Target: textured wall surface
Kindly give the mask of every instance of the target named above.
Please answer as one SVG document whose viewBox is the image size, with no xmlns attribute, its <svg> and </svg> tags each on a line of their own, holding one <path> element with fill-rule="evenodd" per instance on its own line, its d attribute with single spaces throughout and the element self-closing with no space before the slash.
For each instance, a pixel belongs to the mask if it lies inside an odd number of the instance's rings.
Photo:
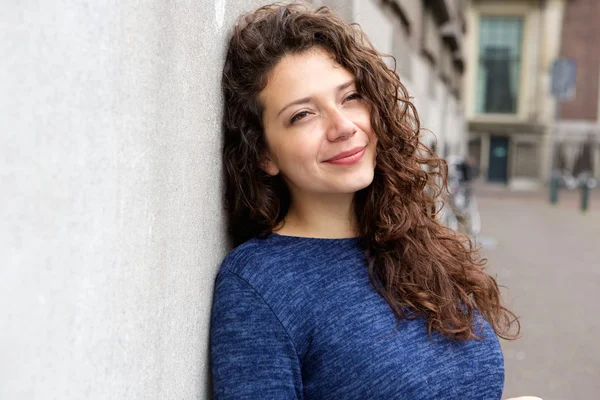
<svg viewBox="0 0 600 400">
<path fill-rule="evenodd" d="M 0 125 L 3 137 L 0 164 L 0 244 L 0 399 L 209 399 L 208 333 L 214 274 L 227 249 L 221 203 L 220 120 L 221 116 L 220 81 L 227 32 L 238 15 L 269 0 L 231 0 L 125 1 L 8 0 L 0 3 Z M 372 0 L 311 0 L 314 5 L 329 5 L 348 21 L 358 20 L 382 51 L 391 51 L 392 31 Z M 414 76 L 406 81 L 426 128 L 433 129 L 440 140 L 451 121 L 440 121 L 441 97 L 429 98 L 429 71 L 417 55 L 409 54 Z"/>
<path fill-rule="evenodd" d="M 86 2 L 61 0 L 29 1 L 8 0 L 0 4 L 0 125 L 2 129 L 2 156 L 0 160 L 0 243 L 0 399 L 199 399 L 208 397 L 208 327 L 214 275 L 226 248 L 221 207 L 220 127 L 220 77 L 227 31 L 239 13 L 265 2 L 240 0 Z"/>
</svg>

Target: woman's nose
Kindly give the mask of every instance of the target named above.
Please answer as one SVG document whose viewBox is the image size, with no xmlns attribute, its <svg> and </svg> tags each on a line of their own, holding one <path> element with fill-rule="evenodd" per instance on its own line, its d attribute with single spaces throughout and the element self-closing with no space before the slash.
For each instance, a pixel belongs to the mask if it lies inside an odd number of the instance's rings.
<svg viewBox="0 0 600 400">
<path fill-rule="evenodd" d="M 353 121 L 346 115 L 338 109 L 330 110 L 328 118 L 329 121 L 327 129 L 327 136 L 328 140 L 332 141 L 343 140 L 348 138 L 352 136 L 357 132 L 357 128 Z"/>
</svg>

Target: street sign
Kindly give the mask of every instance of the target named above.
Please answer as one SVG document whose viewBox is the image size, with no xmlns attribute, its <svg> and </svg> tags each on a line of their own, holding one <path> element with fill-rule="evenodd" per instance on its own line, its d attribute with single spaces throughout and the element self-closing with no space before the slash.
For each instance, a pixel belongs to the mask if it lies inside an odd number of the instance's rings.
<svg viewBox="0 0 600 400">
<path fill-rule="evenodd" d="M 576 61 L 572 58 L 559 58 L 553 62 L 551 74 L 551 90 L 552 96 L 560 100 L 568 100 L 573 98 L 575 94 Z"/>
<path fill-rule="evenodd" d="M 549 189 L 550 193 L 550 204 L 556 204 L 558 200 L 559 176 L 560 172 L 557 170 L 556 155 L 557 150 L 555 144 L 555 137 L 558 130 L 558 125 L 561 101 L 572 99 L 575 95 L 576 61 L 572 58 L 559 58 L 553 62 L 551 74 L 551 94 L 556 99 L 555 106 L 555 124 L 554 133 L 552 136 L 552 158 Z"/>
</svg>

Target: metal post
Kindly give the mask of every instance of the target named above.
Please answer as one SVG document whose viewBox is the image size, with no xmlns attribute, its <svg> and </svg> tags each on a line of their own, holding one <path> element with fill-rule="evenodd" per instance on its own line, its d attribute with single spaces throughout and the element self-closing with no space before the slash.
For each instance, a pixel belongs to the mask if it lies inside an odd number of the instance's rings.
<svg viewBox="0 0 600 400">
<path fill-rule="evenodd" d="M 559 178 L 555 172 L 556 171 L 552 171 L 549 184 L 550 188 L 550 203 L 553 205 L 557 204 L 558 200 L 558 194 Z"/>
<path fill-rule="evenodd" d="M 552 136 L 551 145 L 551 169 L 549 185 L 549 202 L 553 205 L 557 204 L 558 200 L 559 180 L 559 173 L 557 169 L 557 153 L 556 138 L 558 135 L 558 123 L 560 116 L 560 99 L 555 97 L 555 122 Z"/>
<path fill-rule="evenodd" d="M 551 93 L 555 100 L 555 123 L 551 143 L 552 148 L 551 150 L 552 158 L 551 163 L 552 167 L 549 187 L 550 191 L 550 202 L 555 205 L 558 200 L 558 194 L 560 182 L 560 171 L 558 170 L 557 159 L 556 137 L 558 136 L 558 123 L 560 119 L 560 109 L 561 101 L 573 98 L 575 93 L 576 63 L 575 59 L 562 57 L 554 61 L 552 65 Z"/>
<path fill-rule="evenodd" d="M 582 187 L 581 209 L 582 212 L 586 212 L 588 210 L 589 204 L 590 184 L 590 179 L 586 179 L 583 184 Z"/>
</svg>

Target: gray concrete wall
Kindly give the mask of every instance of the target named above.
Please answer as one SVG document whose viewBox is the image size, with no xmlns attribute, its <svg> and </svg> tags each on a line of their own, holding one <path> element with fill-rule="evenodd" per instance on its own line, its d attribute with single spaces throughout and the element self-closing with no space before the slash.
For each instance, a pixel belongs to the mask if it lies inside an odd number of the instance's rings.
<svg viewBox="0 0 600 400">
<path fill-rule="evenodd" d="M 0 173 L 0 392 L 1 399 L 199 399 L 208 397 L 208 327 L 214 275 L 226 250 L 220 192 L 220 79 L 226 32 L 239 13 L 265 2 L 243 0 L 115 1 L 7 0 L 0 4 L 0 126 L 3 134 Z"/>
</svg>

